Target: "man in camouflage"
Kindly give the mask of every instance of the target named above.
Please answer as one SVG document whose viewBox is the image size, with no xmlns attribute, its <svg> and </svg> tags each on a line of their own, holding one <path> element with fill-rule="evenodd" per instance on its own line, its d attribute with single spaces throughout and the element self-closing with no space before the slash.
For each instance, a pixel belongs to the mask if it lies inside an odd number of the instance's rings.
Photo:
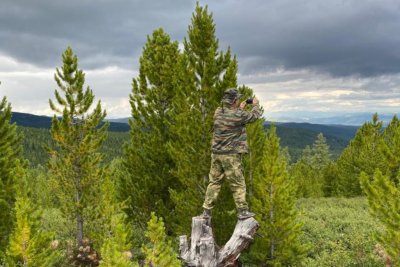
<svg viewBox="0 0 400 267">
<path fill-rule="evenodd" d="M 247 101 L 240 102 L 240 96 L 236 88 L 230 88 L 225 91 L 222 101 L 224 105 L 216 109 L 214 116 L 214 124 L 212 144 L 211 166 L 209 176 L 209 181 L 203 205 L 204 211 L 202 215 L 208 219 L 211 215 L 211 211 L 220 191 L 222 182 L 224 177 L 228 180 L 238 212 L 238 219 L 246 219 L 256 215 L 248 210 L 248 205 L 246 201 L 246 188 L 241 159 L 242 153 L 248 153 L 246 131 L 245 125 L 255 121 L 262 115 L 257 97 L 253 99 L 253 109 L 249 112 L 244 110 Z"/>
</svg>

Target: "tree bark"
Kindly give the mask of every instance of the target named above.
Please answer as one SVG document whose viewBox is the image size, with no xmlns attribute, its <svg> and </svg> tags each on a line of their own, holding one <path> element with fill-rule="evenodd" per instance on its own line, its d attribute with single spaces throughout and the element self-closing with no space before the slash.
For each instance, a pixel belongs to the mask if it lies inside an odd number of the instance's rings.
<svg viewBox="0 0 400 267">
<path fill-rule="evenodd" d="M 239 220 L 236 225 L 235 229 L 229 241 L 218 251 L 214 238 L 210 219 L 206 219 L 201 216 L 192 218 L 192 229 L 190 247 L 188 247 L 187 236 L 180 236 L 180 258 L 182 262 L 188 266 L 195 267 L 228 267 L 239 266 L 238 260 L 242 251 L 246 249 L 251 242 L 259 226 L 258 222 L 253 218 L 249 218 L 245 220 Z"/>
</svg>

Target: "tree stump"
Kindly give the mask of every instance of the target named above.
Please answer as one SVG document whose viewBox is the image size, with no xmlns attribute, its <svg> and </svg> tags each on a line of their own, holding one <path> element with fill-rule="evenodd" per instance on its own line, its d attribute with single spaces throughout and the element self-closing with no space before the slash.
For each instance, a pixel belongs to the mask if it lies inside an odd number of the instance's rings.
<svg viewBox="0 0 400 267">
<path fill-rule="evenodd" d="M 201 216 L 192 218 L 192 229 L 190 247 L 188 246 L 187 235 L 180 236 L 180 258 L 187 266 L 194 267 L 229 267 L 237 266 L 239 257 L 242 251 L 248 247 L 254 236 L 259 226 L 258 222 L 253 218 L 249 218 L 245 220 L 238 220 L 234 231 L 229 241 L 218 251 L 217 251 L 212 229 L 211 224 L 211 219 L 206 219 Z"/>
</svg>

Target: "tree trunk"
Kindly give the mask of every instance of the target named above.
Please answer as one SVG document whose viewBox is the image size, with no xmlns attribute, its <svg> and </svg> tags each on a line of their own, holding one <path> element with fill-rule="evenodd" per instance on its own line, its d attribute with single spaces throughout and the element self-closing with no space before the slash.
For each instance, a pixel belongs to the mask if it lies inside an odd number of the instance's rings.
<svg viewBox="0 0 400 267">
<path fill-rule="evenodd" d="M 273 238 L 271 242 L 270 251 L 270 258 L 273 259 L 274 259 L 275 245 L 275 239 Z M 274 206 L 273 204 L 270 208 L 270 212 L 269 212 L 270 217 L 269 219 L 272 224 L 274 221 Z M 273 196 L 272 198 L 274 187 L 273 189 L 273 184 L 270 185 L 270 190 L 269 195 L 271 203 L 273 203 L 272 202 Z"/>
<path fill-rule="evenodd" d="M 81 246 L 82 245 L 83 235 L 83 218 L 81 212 L 80 206 L 81 196 L 81 189 L 80 180 L 78 177 L 76 183 L 77 184 L 76 193 L 76 214 L 77 232 L 77 242 L 78 246 Z"/>
<path fill-rule="evenodd" d="M 249 218 L 245 220 L 239 220 L 236 225 L 235 229 L 229 241 L 218 251 L 214 238 L 210 219 L 206 219 L 201 216 L 192 218 L 192 228 L 190 249 L 188 246 L 187 235 L 180 236 L 180 258 L 182 262 L 188 266 L 195 267 L 230 267 L 239 266 L 239 257 L 242 251 L 248 247 L 254 236 L 259 226 L 258 222 L 253 218 Z"/>
<path fill-rule="evenodd" d="M 77 216 L 77 238 L 78 246 L 81 246 L 82 245 L 83 237 L 83 220 L 81 214 L 78 213 Z"/>
</svg>

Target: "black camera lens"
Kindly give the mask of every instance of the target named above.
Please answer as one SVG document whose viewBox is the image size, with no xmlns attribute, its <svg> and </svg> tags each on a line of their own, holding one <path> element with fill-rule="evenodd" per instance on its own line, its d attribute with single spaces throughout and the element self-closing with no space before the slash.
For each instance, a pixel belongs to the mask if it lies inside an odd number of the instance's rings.
<svg viewBox="0 0 400 267">
<path fill-rule="evenodd" d="M 246 104 L 253 104 L 253 100 L 254 99 L 250 98 L 246 100 Z"/>
</svg>

